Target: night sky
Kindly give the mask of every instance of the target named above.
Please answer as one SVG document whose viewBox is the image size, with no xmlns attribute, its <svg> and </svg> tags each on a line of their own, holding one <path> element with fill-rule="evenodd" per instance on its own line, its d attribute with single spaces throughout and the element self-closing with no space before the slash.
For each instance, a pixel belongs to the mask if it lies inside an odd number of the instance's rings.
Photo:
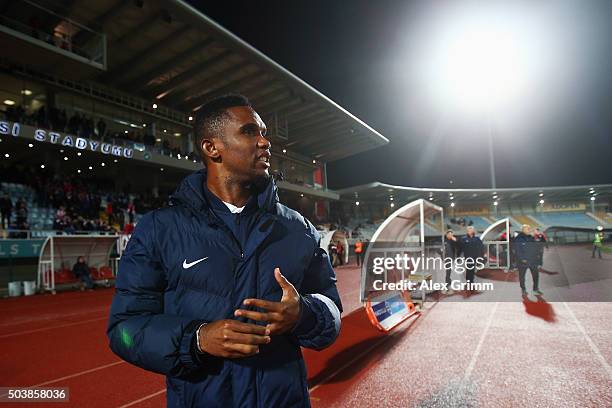
<svg viewBox="0 0 612 408">
<path fill-rule="evenodd" d="M 541 47 L 530 56 L 530 63 L 541 67 L 538 78 L 528 85 L 528 92 L 508 109 L 496 111 L 494 116 L 470 115 L 466 116 L 437 107 L 426 96 L 424 84 L 434 79 L 423 66 L 431 38 L 458 15 L 447 1 L 268 1 L 261 2 L 214 2 L 190 1 L 194 6 L 341 105 L 391 140 L 390 145 L 328 164 L 329 187 L 339 188 L 376 181 L 423 187 L 490 187 L 487 130 L 492 129 L 498 187 L 541 186 L 612 183 L 612 68 L 612 1 L 568 2 L 524 2 L 528 17 L 543 16 L 542 31 L 527 42 Z M 554 47 L 544 42 L 543 37 L 554 39 Z M 478 2 L 481 8 L 496 2 Z M 538 3 L 538 9 L 528 10 Z"/>
</svg>

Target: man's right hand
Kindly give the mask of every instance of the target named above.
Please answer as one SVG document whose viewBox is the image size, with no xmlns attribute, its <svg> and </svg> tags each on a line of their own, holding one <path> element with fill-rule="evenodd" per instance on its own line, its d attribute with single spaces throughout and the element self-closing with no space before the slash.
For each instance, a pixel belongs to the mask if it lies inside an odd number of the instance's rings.
<svg viewBox="0 0 612 408">
<path fill-rule="evenodd" d="M 202 351 L 211 355 L 224 358 L 238 358 L 251 356 L 259 353 L 259 344 L 266 344 L 270 342 L 270 331 L 264 326 L 241 322 L 234 320 L 220 320 L 201 326 L 199 335 L 200 341 L 199 347 Z"/>
</svg>

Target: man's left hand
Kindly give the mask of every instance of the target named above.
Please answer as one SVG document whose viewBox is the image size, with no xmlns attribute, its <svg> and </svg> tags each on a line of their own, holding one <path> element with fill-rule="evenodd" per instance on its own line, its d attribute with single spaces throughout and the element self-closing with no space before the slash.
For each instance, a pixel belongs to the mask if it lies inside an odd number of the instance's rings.
<svg viewBox="0 0 612 408">
<path fill-rule="evenodd" d="M 282 297 L 280 302 L 273 302 L 260 299 L 247 299 L 242 303 L 247 306 L 257 307 L 264 310 L 264 312 L 260 312 L 241 309 L 236 310 L 234 314 L 238 317 L 243 317 L 257 321 L 266 322 L 271 335 L 276 335 L 290 332 L 296 325 L 300 316 L 300 296 L 295 288 L 281 273 L 279 268 L 275 268 L 274 273 L 275 278 L 282 290 Z"/>
</svg>

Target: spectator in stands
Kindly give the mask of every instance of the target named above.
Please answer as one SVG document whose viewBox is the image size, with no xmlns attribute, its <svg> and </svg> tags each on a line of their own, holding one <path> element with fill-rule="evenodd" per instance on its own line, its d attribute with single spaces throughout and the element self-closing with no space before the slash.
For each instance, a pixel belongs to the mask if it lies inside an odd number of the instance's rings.
<svg viewBox="0 0 612 408">
<path fill-rule="evenodd" d="M 26 201 L 22 196 L 16 203 L 15 207 L 16 217 L 16 222 L 19 227 L 27 222 L 28 210 Z"/>
<path fill-rule="evenodd" d="M 604 235 L 602 231 L 596 231 L 593 243 L 592 258 L 595 258 L 595 254 L 597 251 L 599 259 L 602 259 L 601 248 L 603 244 L 604 239 Z"/>
<path fill-rule="evenodd" d="M 444 263 L 445 267 L 446 277 L 445 281 L 448 288 L 452 287 L 451 286 L 451 274 L 453 267 L 454 261 L 457 256 L 458 248 L 458 243 L 453 230 L 450 229 L 446 231 L 444 242 L 444 254 L 445 258 L 449 258 L 453 260 L 453 264 L 449 264 L 445 261 Z M 444 289 L 441 294 L 447 294 L 451 295 L 455 293 L 452 289 Z"/>
<path fill-rule="evenodd" d="M 517 260 L 519 272 L 519 281 L 523 297 L 527 297 L 528 293 L 527 293 L 525 281 L 527 268 L 531 272 L 533 283 L 533 291 L 536 296 L 540 296 L 544 294 L 539 288 L 538 249 L 538 245 L 531 234 L 531 227 L 526 223 L 514 241 L 516 249 Z"/>
<path fill-rule="evenodd" d="M 4 193 L 0 199 L 0 205 L 1 227 L 3 229 L 8 229 L 10 223 L 13 206 L 12 202 L 9 196 Z"/>
<path fill-rule="evenodd" d="M 81 291 L 85 291 L 85 286 L 89 291 L 93 290 L 94 285 L 91 277 L 90 270 L 83 256 L 79 256 L 72 270 L 74 276 L 80 280 L 80 287 Z"/>
<path fill-rule="evenodd" d="M 99 139 L 101 139 L 104 137 L 106 129 L 106 125 L 105 121 L 101 118 L 100 118 L 97 123 L 97 134 Z"/>
<path fill-rule="evenodd" d="M 474 266 L 468 268 L 466 265 L 466 283 L 473 283 L 475 279 L 475 274 L 476 268 L 475 263 L 477 258 L 483 258 L 485 250 L 484 246 L 480 238 L 476 236 L 474 226 L 467 226 L 467 235 L 462 238 L 460 244 L 460 249 L 464 257 L 473 259 L 473 261 L 469 264 Z"/>
</svg>

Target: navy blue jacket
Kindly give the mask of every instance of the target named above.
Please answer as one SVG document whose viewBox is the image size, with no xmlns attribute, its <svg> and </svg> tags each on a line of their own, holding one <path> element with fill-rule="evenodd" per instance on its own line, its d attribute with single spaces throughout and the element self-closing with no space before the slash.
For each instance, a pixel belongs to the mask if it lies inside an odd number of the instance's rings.
<svg viewBox="0 0 612 408">
<path fill-rule="evenodd" d="M 461 238 L 460 243 L 460 250 L 463 254 L 464 257 L 476 259 L 476 258 L 483 257 L 484 253 L 484 246 L 480 238 L 475 235 L 472 237 L 466 235 Z"/>
<path fill-rule="evenodd" d="M 524 265 L 537 265 L 539 260 L 539 243 L 534 240 L 533 236 L 525 234 L 521 232 L 514 240 L 513 244 L 515 248 L 517 260 Z"/>
<path fill-rule="evenodd" d="M 145 369 L 166 375 L 168 407 L 301 407 L 310 405 L 306 379 L 306 371 L 300 347 L 320 349 L 332 344 L 339 332 L 341 305 L 335 282 L 335 275 L 325 251 L 319 247 L 319 234 L 303 216 L 278 202 L 277 189 L 273 181 L 258 195 L 254 221 L 246 242 L 241 245 L 224 222 L 213 212 L 205 190 L 206 169 L 188 175 L 172 197 L 172 206 L 147 213 L 139 222 L 121 258 L 107 332 L 112 350 L 123 359 Z M 291 333 L 273 336 L 270 344 L 260 346 L 260 353 L 248 358 L 224 359 L 197 353 L 195 331 L 203 323 L 226 319 L 248 320 L 232 315 L 246 297 L 279 301 L 283 292 L 273 276 L 276 266 L 301 294 L 302 317 Z M 206 259 L 188 268 L 184 265 L 206 257 Z"/>
</svg>

